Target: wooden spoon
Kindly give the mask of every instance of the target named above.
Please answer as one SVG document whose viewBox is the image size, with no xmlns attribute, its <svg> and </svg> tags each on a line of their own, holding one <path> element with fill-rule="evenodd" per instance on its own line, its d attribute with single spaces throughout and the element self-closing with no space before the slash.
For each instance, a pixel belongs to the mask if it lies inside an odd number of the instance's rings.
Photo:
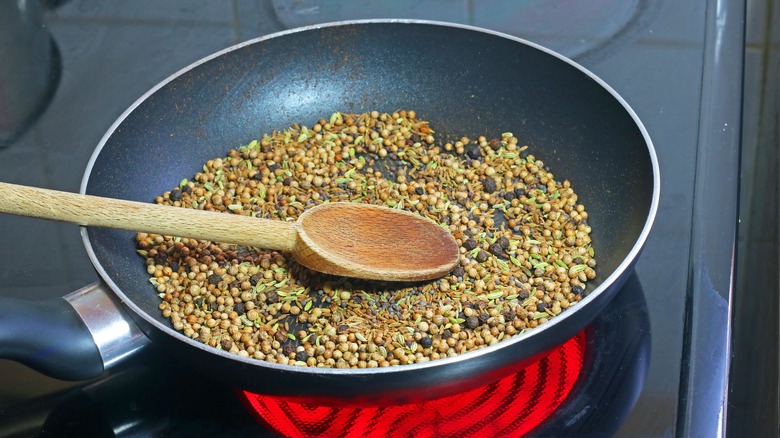
<svg viewBox="0 0 780 438">
<path fill-rule="evenodd" d="M 299 263 L 311 269 L 330 274 L 376 280 L 413 281 L 433 279 L 449 273 L 459 260 L 458 245 L 451 234 L 431 220 L 406 211 L 371 205 L 339 202 L 319 205 L 305 211 L 295 223 L 185 208 L 91 196 L 4 183 L 0 183 L 0 212 L 75 223 L 84 226 L 96 226 L 176 236 L 290 252 Z"/>
</svg>

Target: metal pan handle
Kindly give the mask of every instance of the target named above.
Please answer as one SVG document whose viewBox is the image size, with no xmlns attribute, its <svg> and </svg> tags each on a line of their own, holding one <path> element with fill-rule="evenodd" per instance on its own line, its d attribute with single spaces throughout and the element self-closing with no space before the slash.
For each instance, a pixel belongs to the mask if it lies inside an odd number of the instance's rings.
<svg viewBox="0 0 780 438">
<path fill-rule="evenodd" d="M 69 380 L 83 380 L 96 377 L 114 365 L 145 347 L 150 341 L 121 308 L 103 283 L 93 283 L 62 298 L 39 301 L 0 298 L 0 357 L 17 361 L 54 378 Z"/>
</svg>

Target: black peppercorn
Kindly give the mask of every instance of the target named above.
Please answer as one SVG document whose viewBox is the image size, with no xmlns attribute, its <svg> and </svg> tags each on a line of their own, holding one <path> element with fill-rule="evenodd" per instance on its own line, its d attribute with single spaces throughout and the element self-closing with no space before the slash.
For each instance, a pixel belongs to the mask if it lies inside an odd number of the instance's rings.
<svg viewBox="0 0 780 438">
<path fill-rule="evenodd" d="M 222 277 L 220 275 L 216 274 L 210 274 L 208 278 L 208 283 L 213 285 L 214 284 L 218 284 L 222 279 Z"/>
<path fill-rule="evenodd" d="M 183 194 L 179 188 L 174 188 L 176 189 L 172 190 L 169 196 L 170 200 L 175 201 L 179 201 L 183 198 Z"/>
<path fill-rule="evenodd" d="M 253 284 L 251 285 L 256 286 L 260 281 L 264 279 L 264 276 L 260 274 L 255 274 L 250 277 L 250 284 Z"/>
<path fill-rule="evenodd" d="M 516 317 L 516 313 L 513 311 L 509 309 L 506 309 L 504 312 L 504 317 L 505 321 L 513 321 Z"/>
<path fill-rule="evenodd" d="M 450 273 L 456 277 L 461 278 L 465 275 L 465 271 L 462 266 L 458 266 Z"/>
<path fill-rule="evenodd" d="M 420 339 L 419 344 L 424 348 L 430 348 L 432 345 L 432 340 L 430 337 L 426 336 Z"/>
<path fill-rule="evenodd" d="M 167 258 L 168 256 L 166 252 L 157 252 L 153 257 L 155 264 L 161 265 L 166 263 L 167 262 Z"/>
<path fill-rule="evenodd" d="M 497 186 L 496 182 L 494 178 L 488 177 L 483 182 L 483 190 L 487 193 L 493 193 L 497 190 Z"/>
<path fill-rule="evenodd" d="M 488 253 L 482 250 L 480 250 L 477 254 L 476 256 L 476 260 L 480 263 L 482 263 L 488 260 L 489 257 Z"/>
<path fill-rule="evenodd" d="M 499 256 L 503 254 L 504 253 L 504 249 L 500 244 L 496 243 L 494 243 L 489 246 L 488 250 L 493 254 L 497 256 Z"/>
<path fill-rule="evenodd" d="M 298 351 L 295 355 L 295 357 L 296 361 L 305 362 L 307 361 L 309 356 L 308 355 L 306 352 L 306 351 L 301 350 L 303 351 Z"/>
<path fill-rule="evenodd" d="M 467 239 L 467 240 L 463 242 L 463 247 L 468 251 L 470 251 L 476 248 L 477 244 L 475 240 L 471 239 Z"/>
<path fill-rule="evenodd" d="M 467 327 L 471 329 L 475 329 L 479 326 L 480 322 L 479 318 L 476 316 L 471 316 L 467 318 L 465 322 Z"/>
</svg>

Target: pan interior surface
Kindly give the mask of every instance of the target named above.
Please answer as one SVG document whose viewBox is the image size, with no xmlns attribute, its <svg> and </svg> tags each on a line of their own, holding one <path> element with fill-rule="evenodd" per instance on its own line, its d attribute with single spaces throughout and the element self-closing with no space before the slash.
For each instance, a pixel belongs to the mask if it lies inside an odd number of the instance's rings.
<svg viewBox="0 0 780 438">
<path fill-rule="evenodd" d="M 591 289 L 615 272 L 632 252 L 651 215 L 655 179 L 646 137 L 626 107 L 603 85 L 577 67 L 549 53 L 515 39 L 463 27 L 412 23 L 374 22 L 320 27 L 287 33 L 232 49 L 180 73 L 141 101 L 106 136 L 85 179 L 85 193 L 148 202 L 200 170 L 203 163 L 275 130 L 282 130 L 294 123 L 310 126 L 335 111 L 356 112 L 413 109 L 436 130 L 440 139 L 452 136 L 497 136 L 510 130 L 554 171 L 557 179 L 568 178 L 588 210 L 599 274 Z M 170 332 L 170 323 L 159 314 L 159 297 L 149 282 L 144 263 L 136 252 L 133 233 L 104 229 L 88 229 L 87 234 L 96 267 L 123 299 L 140 309 L 151 324 Z"/>
</svg>

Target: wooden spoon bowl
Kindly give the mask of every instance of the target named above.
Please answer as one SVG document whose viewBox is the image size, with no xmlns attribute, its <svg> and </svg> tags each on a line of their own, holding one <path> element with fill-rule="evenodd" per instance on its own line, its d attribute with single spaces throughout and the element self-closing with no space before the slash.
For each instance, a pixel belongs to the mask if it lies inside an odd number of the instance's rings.
<svg viewBox="0 0 780 438">
<path fill-rule="evenodd" d="M 313 270 L 338 275 L 372 279 L 416 281 L 439 277 L 450 272 L 458 261 L 458 247 L 452 235 L 445 229 L 428 219 L 407 211 L 365 204 L 343 203 L 331 203 L 317 206 L 306 211 L 301 215 L 295 225 L 298 235 L 298 240 L 292 252 L 297 261 Z"/>
</svg>

